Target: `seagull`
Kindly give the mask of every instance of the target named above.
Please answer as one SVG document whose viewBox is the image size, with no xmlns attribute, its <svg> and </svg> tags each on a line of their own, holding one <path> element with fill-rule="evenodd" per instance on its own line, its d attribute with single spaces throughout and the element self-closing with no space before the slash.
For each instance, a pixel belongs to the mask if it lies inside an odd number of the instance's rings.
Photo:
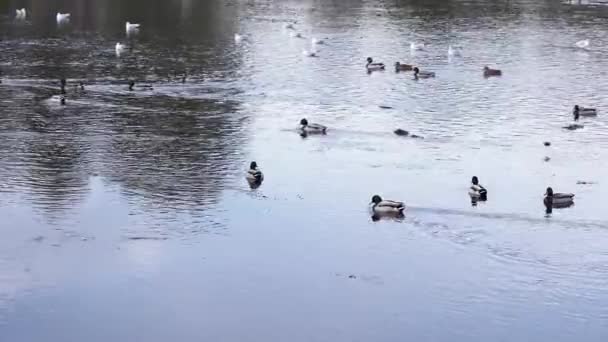
<svg viewBox="0 0 608 342">
<path fill-rule="evenodd" d="M 583 49 L 585 49 L 589 47 L 590 43 L 589 39 L 584 39 L 586 40 L 582 40 L 575 43 L 576 47 Z"/>
<path fill-rule="evenodd" d="M 59 13 L 59 11 L 56 15 L 56 20 L 58 24 L 68 23 L 70 20 L 71 13 Z"/>
<path fill-rule="evenodd" d="M 126 48 L 127 47 L 123 44 L 119 42 L 117 42 L 115 48 L 116 56 L 118 57 L 122 56 L 120 55 L 125 52 Z"/>
<path fill-rule="evenodd" d="M 127 35 L 132 34 L 130 33 L 135 33 L 139 32 L 140 24 L 133 24 L 129 22 L 126 22 L 125 26 Z"/>
<path fill-rule="evenodd" d="M 16 11 L 16 15 L 15 19 L 18 20 L 25 20 L 27 15 L 26 9 L 24 8 L 20 9 L 17 9 Z"/>
</svg>

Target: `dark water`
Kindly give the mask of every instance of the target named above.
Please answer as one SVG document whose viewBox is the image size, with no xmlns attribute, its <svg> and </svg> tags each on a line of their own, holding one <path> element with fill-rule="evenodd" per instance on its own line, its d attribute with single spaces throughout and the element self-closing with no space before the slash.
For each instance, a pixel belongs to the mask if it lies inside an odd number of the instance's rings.
<svg viewBox="0 0 608 342">
<path fill-rule="evenodd" d="M 0 341 L 287 341 L 606 341 L 608 334 L 608 216 L 604 203 L 608 188 L 604 178 L 608 165 L 607 37 L 605 27 L 608 7 L 562 4 L 555 1 L 149 1 L 0 1 L 1 23 L 0 154 Z M 405 201 L 409 208 L 405 220 L 372 222 L 366 207 L 373 193 Z M 369 56 L 391 65 L 398 59 L 437 72 L 436 79 L 413 81 L 411 73 L 365 73 L 364 59 Z M 545 216 L 541 198 L 549 184 L 559 191 L 576 193 L 576 206 Z M 600 108 L 599 118 L 583 119 L 584 130 L 565 131 L 573 104 Z M 293 130 L 301 117 L 330 126 L 329 135 L 302 139 Z M 490 201 L 473 208 L 466 193 L 471 175 L 477 175 L 490 192 Z M 243 176 L 250 160 L 256 160 L 267 177 L 260 189 L 250 190 Z M 312 36 L 324 40 L 315 59 L 303 56 Z M 485 64 L 503 69 L 503 78 L 483 79 L 480 70 Z M 390 132 L 399 127 L 426 137 L 422 140 L 398 138 Z M 68 78 L 66 107 L 56 101 L 62 76 Z M 143 25 L 140 34 L 125 38 L 125 20 Z M 71 12 L 71 23 L 57 28 L 55 12 Z M 15 8 L 28 8 L 27 22 L 14 22 Z M 127 53 L 117 58 L 113 49 L 118 41 L 130 46 Z M 283 25 L 291 22 L 304 38 L 293 38 Z M 411 41 L 427 43 L 426 51 L 410 51 Z M 459 46 L 462 55 L 448 58 L 448 45 Z M 577 49 L 575 42 L 589 38 L 589 49 Z M 134 93 L 126 90 L 129 78 L 138 81 Z M 86 84 L 85 94 L 73 88 L 80 80 Z M 245 39 L 235 43 L 235 32 Z"/>
</svg>

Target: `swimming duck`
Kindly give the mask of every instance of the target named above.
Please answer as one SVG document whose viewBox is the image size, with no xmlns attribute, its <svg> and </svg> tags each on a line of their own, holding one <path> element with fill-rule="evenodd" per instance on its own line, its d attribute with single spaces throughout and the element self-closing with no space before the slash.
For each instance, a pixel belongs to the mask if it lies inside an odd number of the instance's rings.
<svg viewBox="0 0 608 342">
<path fill-rule="evenodd" d="M 579 48 L 584 49 L 588 48 L 590 44 L 590 40 L 588 39 L 584 39 L 586 40 L 581 40 L 575 43 L 575 46 Z"/>
<path fill-rule="evenodd" d="M 140 86 L 141 89 L 142 87 L 142 90 L 153 90 L 153 86 L 151 85 L 145 84 Z M 134 91 L 135 82 L 131 80 L 130 82 L 129 80 L 129 86 L 128 90 L 130 91 Z"/>
<path fill-rule="evenodd" d="M 27 12 L 25 8 L 21 8 L 23 9 L 16 9 L 16 14 L 15 19 L 18 20 L 25 20 L 27 15 Z"/>
<path fill-rule="evenodd" d="M 567 126 L 562 127 L 565 129 L 570 130 L 575 130 L 584 128 L 584 126 L 579 124 L 571 124 Z"/>
<path fill-rule="evenodd" d="M 368 57 L 366 67 L 368 71 L 376 71 L 383 70 L 385 69 L 385 65 L 382 63 L 374 63 L 372 58 L 370 57 Z"/>
<path fill-rule="evenodd" d="M 133 24 L 129 22 L 126 22 L 125 24 L 126 34 L 128 35 L 130 34 L 139 32 L 140 26 L 140 24 Z"/>
<path fill-rule="evenodd" d="M 57 12 L 56 17 L 57 24 L 61 24 L 68 23 L 70 19 L 71 14 L 69 13 L 58 13 Z"/>
<path fill-rule="evenodd" d="M 576 105 L 575 104 L 573 111 L 574 120 L 578 122 L 579 117 L 582 116 L 590 117 L 593 116 L 597 116 L 597 110 L 594 108 L 587 108 Z"/>
<path fill-rule="evenodd" d="M 326 134 L 327 127 L 319 124 L 315 124 L 313 123 L 309 124 L 307 120 L 308 119 L 303 118 L 302 120 L 301 118 L 299 130 L 302 134 Z"/>
<path fill-rule="evenodd" d="M 470 197 L 473 198 L 477 199 L 480 201 L 486 201 L 487 199 L 487 190 L 481 185 L 479 183 L 478 177 L 474 176 L 472 178 L 472 184 L 470 188 L 469 193 Z"/>
<path fill-rule="evenodd" d="M 435 77 L 435 73 L 434 72 L 424 71 L 420 71 L 418 67 L 414 67 L 413 69 L 414 73 L 414 78 L 416 79 L 423 78 L 433 78 Z"/>
<path fill-rule="evenodd" d="M 543 202 L 546 208 L 547 213 L 551 213 L 553 208 L 564 208 L 572 206 L 574 203 L 573 197 L 574 199 L 575 195 L 571 193 L 554 193 L 552 187 L 547 187 L 545 195 Z"/>
<path fill-rule="evenodd" d="M 405 204 L 402 202 L 388 200 L 384 200 L 378 195 L 374 195 L 370 203 L 371 207 L 371 211 L 372 211 L 374 215 L 383 216 L 402 216 L 405 209 Z"/>
<path fill-rule="evenodd" d="M 409 71 L 413 70 L 413 66 L 408 64 L 401 64 L 400 62 L 396 62 L 395 64 L 395 68 L 396 72 L 405 71 Z"/>
<path fill-rule="evenodd" d="M 248 181 L 261 183 L 263 181 L 264 177 L 263 173 L 259 170 L 256 162 L 252 161 L 246 177 Z"/>
<path fill-rule="evenodd" d="M 485 66 L 483 70 L 483 73 L 484 77 L 499 76 L 503 75 L 502 74 L 502 71 L 497 69 L 492 69 L 487 66 Z"/>
</svg>

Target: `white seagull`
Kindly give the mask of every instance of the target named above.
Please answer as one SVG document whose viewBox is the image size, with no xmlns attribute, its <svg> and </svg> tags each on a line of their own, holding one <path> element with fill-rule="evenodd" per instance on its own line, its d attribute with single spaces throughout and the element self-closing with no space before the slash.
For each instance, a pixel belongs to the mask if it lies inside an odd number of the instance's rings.
<svg viewBox="0 0 608 342">
<path fill-rule="evenodd" d="M 119 42 L 117 42 L 115 48 L 116 56 L 118 57 L 122 56 L 120 55 L 125 52 L 126 48 L 127 47 L 123 44 Z"/>
<path fill-rule="evenodd" d="M 18 20 L 25 20 L 27 15 L 26 9 L 24 8 L 20 9 L 17 9 L 16 12 L 16 17 L 14 17 Z"/>
<path fill-rule="evenodd" d="M 71 14 L 69 13 L 59 13 L 59 11 L 56 15 L 56 20 L 58 24 L 63 24 L 69 22 Z"/>
<path fill-rule="evenodd" d="M 133 24 L 129 22 L 126 22 L 125 26 L 127 35 L 139 32 L 140 24 Z"/>
</svg>

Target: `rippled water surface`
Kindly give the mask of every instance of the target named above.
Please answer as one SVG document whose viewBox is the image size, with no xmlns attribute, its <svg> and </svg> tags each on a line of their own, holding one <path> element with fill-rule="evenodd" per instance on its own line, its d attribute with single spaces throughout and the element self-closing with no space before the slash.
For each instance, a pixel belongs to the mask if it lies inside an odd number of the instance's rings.
<svg viewBox="0 0 608 342">
<path fill-rule="evenodd" d="M 605 209 L 608 162 L 608 39 L 606 28 L 608 8 L 597 2 L 441 0 L 421 1 L 177 1 L 152 0 L 38 1 L 0 1 L 0 198 L 0 341 L 471 341 L 607 341 L 608 333 L 608 213 Z M 409 205 L 405 219 L 372 222 L 366 205 L 374 193 Z M 542 198 L 546 187 L 576 194 L 575 206 L 545 216 Z M 583 129 L 567 132 L 573 104 L 599 108 L 598 118 L 582 118 Z M 328 136 L 300 137 L 294 129 L 302 117 L 329 126 Z M 489 201 L 472 208 L 467 192 L 473 174 L 489 189 Z M 414 81 L 410 72 L 396 73 L 391 68 L 396 60 L 436 72 L 437 78 Z M 251 160 L 256 160 L 266 176 L 263 185 L 251 190 L 244 177 Z M 369 55 L 389 66 L 387 71 L 366 74 L 364 62 Z M 481 69 L 486 65 L 503 69 L 503 77 L 483 79 Z M 304 56 L 312 38 L 323 39 L 315 59 Z M 59 79 L 67 78 L 67 105 L 59 105 Z M 140 33 L 126 37 L 124 21 L 142 24 Z M 57 27 L 55 13 L 71 13 L 71 23 Z M 391 133 L 398 127 L 425 138 L 402 138 Z M 26 22 L 14 21 L 15 9 L 25 7 L 29 13 Z M 426 43 L 425 51 L 411 51 L 409 42 Z M 117 41 L 128 45 L 120 58 L 114 53 Z M 449 44 L 461 51 L 460 56 L 447 56 Z M 575 42 L 589 38 L 589 48 L 576 48 Z M 128 80 L 136 80 L 135 91 L 128 91 Z"/>
</svg>

